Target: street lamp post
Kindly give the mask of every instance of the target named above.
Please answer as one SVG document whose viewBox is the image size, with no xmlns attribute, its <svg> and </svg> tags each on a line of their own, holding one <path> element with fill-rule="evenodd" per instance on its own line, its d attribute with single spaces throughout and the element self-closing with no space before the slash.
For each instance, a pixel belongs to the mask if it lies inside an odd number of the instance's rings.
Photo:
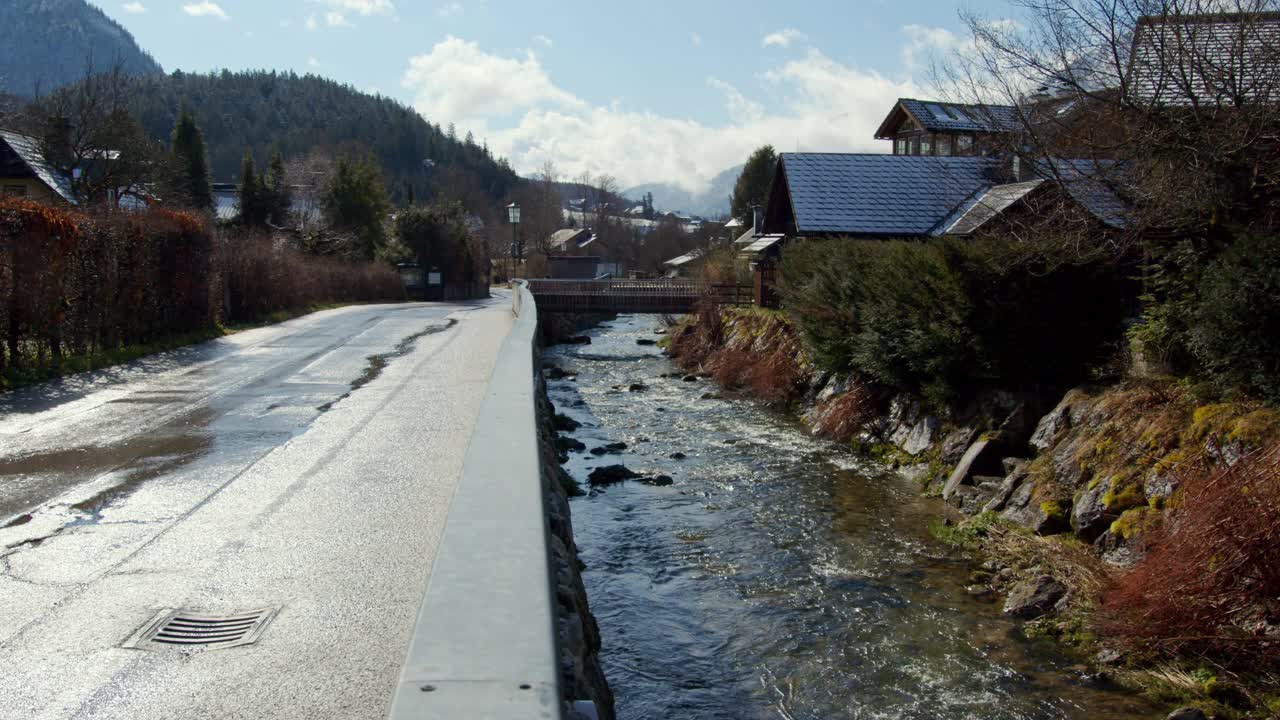
<svg viewBox="0 0 1280 720">
<path fill-rule="evenodd" d="M 523 260 L 523 249 L 519 242 L 519 225 L 521 221 L 521 209 L 518 203 L 514 202 L 507 207 L 508 217 L 513 229 L 513 239 L 510 252 L 512 263 L 512 275 L 514 275 L 517 264 Z"/>
</svg>

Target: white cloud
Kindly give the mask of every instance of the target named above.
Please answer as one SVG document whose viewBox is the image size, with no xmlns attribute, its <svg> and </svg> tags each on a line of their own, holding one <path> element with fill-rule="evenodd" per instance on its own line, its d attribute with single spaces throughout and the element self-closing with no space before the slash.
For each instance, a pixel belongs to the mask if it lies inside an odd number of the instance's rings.
<svg viewBox="0 0 1280 720">
<path fill-rule="evenodd" d="M 485 53 L 477 44 L 449 36 L 428 53 L 412 58 L 401 84 L 414 93 L 414 107 L 438 124 L 456 123 L 460 132 L 472 131 L 498 153 L 509 158 L 518 171 L 531 174 L 547 160 L 555 161 L 564 175 L 609 173 L 626 186 L 655 181 L 674 182 L 693 192 L 704 190 L 715 175 L 741 162 L 759 145 L 772 142 L 779 150 L 888 151 L 887 145 L 871 137 L 896 98 L 917 95 L 919 88 L 909 80 L 897 81 L 879 73 L 845 65 L 813 50 L 762 75 L 751 95 L 714 77 L 706 82 L 723 95 L 730 121 L 716 125 L 628 109 L 620 103 L 593 105 L 554 84 L 532 51 L 523 60 Z"/>
<path fill-rule="evenodd" d="M 939 59 L 965 47 L 971 45 L 971 41 L 943 28 L 910 24 L 903 27 L 903 31 L 907 38 L 907 42 L 902 49 L 902 61 L 909 71 L 918 71 L 930 65 L 932 61 Z"/>
<path fill-rule="evenodd" d="M 335 11 L 331 11 L 326 14 L 325 18 L 326 24 L 330 27 L 349 27 L 351 26 L 342 13 Z"/>
<path fill-rule="evenodd" d="M 440 17 L 445 18 L 461 16 L 465 13 L 465 8 L 459 1 L 455 0 L 437 9 L 437 13 Z"/>
<path fill-rule="evenodd" d="M 698 32 L 692 32 L 690 38 L 693 46 L 698 47 L 702 47 L 703 43 L 703 38 Z"/>
<path fill-rule="evenodd" d="M 808 39 L 806 35 L 800 31 L 794 28 L 786 28 L 767 35 L 762 39 L 762 47 L 776 47 L 787 48 L 794 42 L 799 42 Z"/>
<path fill-rule="evenodd" d="M 142 2 L 127 2 L 122 7 L 127 13 L 134 14 L 141 14 L 146 12 L 146 8 Z"/>
<path fill-rule="evenodd" d="M 319 67 L 321 64 L 318 59 L 313 56 L 309 56 L 307 60 L 307 66 L 314 68 Z"/>
<path fill-rule="evenodd" d="M 310 31 L 314 31 L 318 28 L 319 24 L 316 17 L 313 14 L 306 19 L 305 24 L 306 29 Z"/>
<path fill-rule="evenodd" d="M 357 14 L 361 16 L 382 15 L 395 14 L 396 8 L 391 0 L 314 0 L 322 3 L 339 12 L 348 12 Z"/>
<path fill-rule="evenodd" d="M 189 15 L 197 17 L 216 17 L 223 20 L 229 20 L 230 18 L 218 4 L 207 0 L 203 0 L 200 2 L 183 5 L 183 10 Z"/>
<path fill-rule="evenodd" d="M 534 41 L 548 48 L 553 47 L 554 43 L 552 39 L 545 35 L 539 35 L 534 36 Z"/>
</svg>

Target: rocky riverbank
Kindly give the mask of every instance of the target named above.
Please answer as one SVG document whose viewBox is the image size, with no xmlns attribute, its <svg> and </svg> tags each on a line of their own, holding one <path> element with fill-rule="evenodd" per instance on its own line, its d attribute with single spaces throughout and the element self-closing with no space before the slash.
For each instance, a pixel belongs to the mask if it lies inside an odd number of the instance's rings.
<svg viewBox="0 0 1280 720">
<path fill-rule="evenodd" d="M 1160 628 L 1145 628 L 1113 598 L 1152 600 L 1123 585 L 1153 573 L 1140 566 L 1153 547 L 1167 541 L 1180 516 L 1171 512 L 1192 496 L 1199 502 L 1203 478 L 1261 465 L 1280 434 L 1280 418 L 1273 410 L 1251 403 L 1202 404 L 1189 389 L 1166 380 L 1119 378 L 1105 385 L 1024 393 L 986 392 L 962 411 L 930 411 L 921 400 L 817 370 L 785 314 L 756 310 L 731 310 L 692 317 L 671 330 L 668 351 L 687 371 L 707 374 L 725 387 L 788 407 L 816 433 L 857 447 L 914 479 L 925 494 L 940 495 L 957 514 L 939 519 L 934 530 L 943 539 L 981 551 L 987 559 L 967 590 L 973 595 L 1000 593 L 1005 613 L 1024 620 L 1027 636 L 1056 638 L 1076 647 L 1097 680 L 1139 686 L 1165 701 L 1188 698 L 1221 717 L 1271 717 L 1280 707 L 1273 683 L 1230 664 L 1207 661 L 1217 644 L 1158 644 Z M 1239 616 L 1213 628 L 1260 657 L 1272 657 L 1280 640 L 1280 602 L 1248 598 L 1237 589 Z M 1147 613 L 1180 609 L 1158 598 Z"/>
<path fill-rule="evenodd" d="M 601 646 L 599 629 L 590 608 L 581 573 L 582 566 L 574 538 L 569 495 L 577 492 L 576 485 L 560 466 L 556 445 L 555 410 L 547 395 L 545 381 L 539 368 L 537 383 L 538 390 L 539 440 L 543 479 L 546 492 L 546 505 L 557 612 L 562 692 L 567 706 L 566 717 L 572 720 L 586 720 L 589 716 L 577 712 L 573 704 L 587 701 L 594 705 L 597 720 L 611 720 L 615 717 L 613 696 L 600 664 L 599 654 Z"/>
</svg>

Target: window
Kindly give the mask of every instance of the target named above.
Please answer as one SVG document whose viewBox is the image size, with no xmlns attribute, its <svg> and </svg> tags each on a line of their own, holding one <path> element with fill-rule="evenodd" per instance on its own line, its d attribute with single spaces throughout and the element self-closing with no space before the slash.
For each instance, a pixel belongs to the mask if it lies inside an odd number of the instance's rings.
<svg viewBox="0 0 1280 720">
<path fill-rule="evenodd" d="M 937 154 L 941 156 L 948 156 L 952 155 L 952 139 L 950 135 L 939 135 L 937 138 Z"/>
<path fill-rule="evenodd" d="M 905 138 L 898 138 L 895 142 L 895 155 L 905 155 L 909 154 L 909 140 Z"/>
<path fill-rule="evenodd" d="M 28 188 L 24 185 L 6 185 L 4 188 L 4 195 L 10 197 L 26 197 L 28 194 Z"/>
<path fill-rule="evenodd" d="M 974 138 L 970 135 L 959 135 L 956 139 L 956 154 L 965 155 L 972 154 L 973 150 Z"/>
<path fill-rule="evenodd" d="M 929 155 L 933 154 L 933 135 L 923 135 L 920 140 L 920 150 L 919 154 L 924 155 Z"/>
</svg>

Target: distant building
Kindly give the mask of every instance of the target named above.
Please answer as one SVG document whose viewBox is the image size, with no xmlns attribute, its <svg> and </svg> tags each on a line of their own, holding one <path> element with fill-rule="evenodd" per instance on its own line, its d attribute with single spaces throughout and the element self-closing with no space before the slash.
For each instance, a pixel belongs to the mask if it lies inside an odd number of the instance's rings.
<svg viewBox="0 0 1280 720">
<path fill-rule="evenodd" d="M 905 98 L 898 100 L 875 134 L 876 139 L 893 141 L 893 155 L 958 156 L 985 155 L 999 148 L 1009 137 L 1018 133 L 1023 127 L 1017 107 L 1002 105 L 973 105 L 920 100 Z"/>
<path fill-rule="evenodd" d="M 663 265 L 666 270 L 666 276 L 670 278 L 680 277 L 684 278 L 691 277 L 699 272 L 705 265 L 710 255 L 705 249 L 694 249 L 688 253 L 664 262 Z"/>
<path fill-rule="evenodd" d="M 547 260 L 550 277 L 558 279 L 593 279 L 605 276 L 620 276 L 622 269 L 620 264 L 612 260 L 607 244 L 589 229 L 565 229 L 552 234 L 546 244 Z"/>
<path fill-rule="evenodd" d="M 25 135 L 7 131 L 0 131 L 0 190 L 5 196 L 26 198 L 46 204 L 63 203 L 73 205 L 78 204 L 72 188 L 72 179 L 52 166 L 44 157 L 38 140 Z"/>
</svg>

